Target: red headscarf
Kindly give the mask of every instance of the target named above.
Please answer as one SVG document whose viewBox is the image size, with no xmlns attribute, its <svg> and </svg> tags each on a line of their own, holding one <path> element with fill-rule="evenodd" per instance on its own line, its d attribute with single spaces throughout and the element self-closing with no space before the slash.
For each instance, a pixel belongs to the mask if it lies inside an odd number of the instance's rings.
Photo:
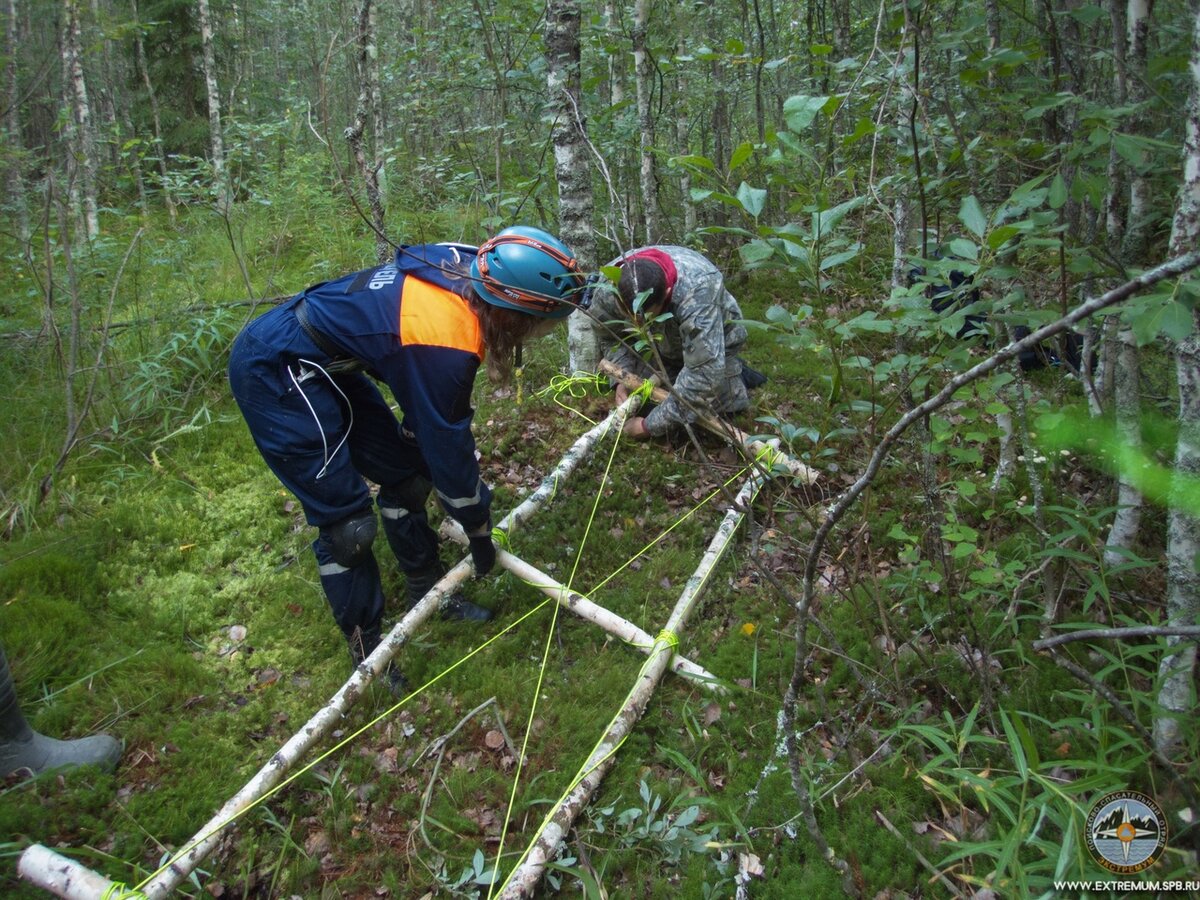
<svg viewBox="0 0 1200 900">
<path fill-rule="evenodd" d="M 666 281 L 666 302 L 669 303 L 678 277 L 676 267 L 670 256 L 664 251 L 654 248 L 640 250 L 625 257 L 621 261 L 621 265 L 635 259 L 646 259 L 656 264 L 663 270 Z"/>
</svg>

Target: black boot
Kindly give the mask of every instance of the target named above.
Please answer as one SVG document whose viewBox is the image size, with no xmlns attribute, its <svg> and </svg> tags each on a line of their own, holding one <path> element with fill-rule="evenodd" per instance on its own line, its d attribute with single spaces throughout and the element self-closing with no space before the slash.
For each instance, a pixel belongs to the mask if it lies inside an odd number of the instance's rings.
<svg viewBox="0 0 1200 900">
<path fill-rule="evenodd" d="M 750 367 L 742 360 L 741 380 L 747 390 L 754 390 L 767 383 L 768 379 L 766 375 Z"/>
<path fill-rule="evenodd" d="M 459 592 L 455 592 L 440 605 L 440 615 L 444 620 L 451 621 L 487 622 L 493 618 L 493 611 L 469 601 Z M 407 573 L 407 590 L 410 609 L 425 596 L 432 587 L 444 576 L 446 570 L 440 561 L 431 567 L 421 571 Z"/>
<path fill-rule="evenodd" d="M 365 630 L 357 627 L 347 636 L 347 640 L 353 668 L 357 669 L 363 662 L 378 646 L 382 639 L 379 627 Z M 389 662 L 382 675 L 382 682 L 398 700 L 409 694 L 409 686 L 405 677 L 393 660 Z"/>
<path fill-rule="evenodd" d="M 122 751 L 122 743 L 107 735 L 98 735 L 67 741 L 58 740 L 39 734 L 28 725 L 19 707 L 11 675 L 3 649 L 0 646 L 0 778 L 21 770 L 27 770 L 35 775 L 48 770 L 86 765 L 95 765 L 109 772 L 114 770 Z"/>
</svg>

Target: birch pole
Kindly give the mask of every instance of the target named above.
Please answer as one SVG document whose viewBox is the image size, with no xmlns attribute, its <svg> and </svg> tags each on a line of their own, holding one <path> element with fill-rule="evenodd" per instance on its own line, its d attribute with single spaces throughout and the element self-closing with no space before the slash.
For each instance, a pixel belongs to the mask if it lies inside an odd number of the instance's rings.
<svg viewBox="0 0 1200 900">
<path fill-rule="evenodd" d="M 785 467 L 791 475 L 806 484 L 814 484 L 819 476 L 816 471 L 785 454 L 775 444 L 755 439 L 741 430 L 710 415 L 698 414 L 696 420 L 697 424 L 714 434 L 727 439 L 731 438 L 742 445 L 753 456 L 763 455 L 765 461 Z M 602 360 L 599 367 L 600 372 L 622 382 L 631 392 L 639 390 L 644 380 L 607 360 Z M 654 387 L 649 398 L 658 404 L 669 396 L 665 389 Z"/>
<path fill-rule="evenodd" d="M 436 612 L 444 598 L 455 592 L 473 571 L 469 559 L 464 559 L 449 571 L 393 628 L 323 709 L 317 712 L 206 825 L 157 873 L 139 891 L 149 900 L 157 900 L 170 894 L 216 846 L 222 833 L 278 783 L 305 753 L 340 721 L 374 678 L 378 676 L 420 625 Z M 631 396 L 605 419 L 578 439 L 532 494 L 504 518 L 498 527 L 506 532 L 528 520 L 539 508 L 554 497 L 561 482 L 572 474 L 604 435 L 614 428 L 619 431 L 630 411 L 641 401 Z M 84 868 L 39 845 L 33 845 L 23 853 L 18 866 L 22 876 L 37 886 L 71 900 L 99 900 L 108 888 L 88 893 L 92 881 L 76 874 L 74 880 L 68 879 L 72 893 L 64 894 L 62 871 Z M 92 872 L 99 885 L 105 878 Z"/>
<path fill-rule="evenodd" d="M 764 481 L 762 475 L 754 474 L 744 484 L 722 522 L 699 565 L 688 581 L 663 630 L 655 640 L 651 652 L 625 702 L 582 768 L 584 775 L 555 806 L 543 821 L 538 834 L 506 881 L 500 895 L 501 900 L 530 896 L 538 884 L 546 863 L 554 859 L 557 846 L 563 841 L 575 819 L 586 805 L 615 761 L 617 751 L 643 714 L 673 655 L 679 634 L 696 605 L 718 563 L 728 548 L 736 529 Z"/>
<path fill-rule="evenodd" d="M 62 45 L 63 80 L 67 87 L 70 109 L 65 125 L 68 153 L 67 167 L 68 179 L 68 193 L 74 218 L 89 242 L 99 236 L 98 206 L 96 180 L 96 148 L 93 122 L 83 66 L 82 31 L 77 0 L 65 0 Z"/>
<path fill-rule="evenodd" d="M 565 609 L 598 626 L 609 634 L 647 654 L 653 649 L 655 638 L 635 624 L 612 611 L 594 602 L 584 595 L 572 590 L 526 561 L 506 550 L 497 549 L 497 563 L 521 581 L 548 596 Z M 672 660 L 670 667 L 677 674 L 699 681 L 705 687 L 711 690 L 719 689 L 718 678 L 695 663 L 677 654 Z M 467 537 L 458 523 L 446 526 L 452 520 L 443 520 L 442 533 L 459 544 L 467 544 Z"/>
</svg>

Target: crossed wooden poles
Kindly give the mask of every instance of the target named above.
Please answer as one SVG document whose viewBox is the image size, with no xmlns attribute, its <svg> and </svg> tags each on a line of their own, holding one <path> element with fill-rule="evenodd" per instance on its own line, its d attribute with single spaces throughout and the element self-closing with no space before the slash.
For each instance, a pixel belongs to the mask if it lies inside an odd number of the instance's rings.
<svg viewBox="0 0 1200 900">
<path fill-rule="evenodd" d="M 497 554 L 499 564 L 564 607 L 649 654 L 634 687 L 572 787 L 544 819 L 536 839 L 510 875 L 500 896 L 507 898 L 530 896 L 558 845 L 615 760 L 616 749 L 633 728 L 668 668 L 717 691 L 718 679 L 674 652 L 682 629 L 767 473 L 761 469 L 754 471 L 737 495 L 695 573 L 690 577 L 663 631 L 656 637 L 562 585 L 513 554 L 501 549 Z M 104 876 L 37 843 L 25 849 L 18 862 L 18 874 L 41 888 L 67 900 L 99 900 L 106 897 L 163 898 L 180 885 L 215 847 L 223 834 L 238 818 L 271 791 L 319 740 L 331 731 L 412 635 L 471 574 L 471 565 L 466 558 L 454 567 L 408 612 L 330 700 L 183 846 L 160 872 L 134 893 Z M 603 437 L 620 426 L 642 400 L 634 394 L 603 421 L 579 438 L 534 492 L 504 518 L 499 527 L 507 533 L 520 526 L 554 496 L 561 481 L 569 477 Z M 816 475 L 776 452 L 771 462 L 784 465 L 790 473 L 811 482 Z M 729 429 L 721 426 L 719 433 L 729 436 Z"/>
</svg>

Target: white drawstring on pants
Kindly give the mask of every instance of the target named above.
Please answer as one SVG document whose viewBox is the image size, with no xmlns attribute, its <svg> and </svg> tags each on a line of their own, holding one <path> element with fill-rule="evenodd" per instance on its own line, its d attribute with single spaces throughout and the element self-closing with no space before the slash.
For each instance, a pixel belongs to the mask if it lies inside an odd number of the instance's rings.
<svg viewBox="0 0 1200 900">
<path fill-rule="evenodd" d="M 349 400 L 330 374 L 320 364 L 301 358 L 297 360 L 301 367 L 301 377 L 297 378 L 290 365 L 286 368 L 290 379 L 304 401 L 315 421 L 322 439 L 323 451 L 323 465 L 315 479 L 321 479 L 326 473 L 329 464 L 348 438 L 353 422 L 353 409 Z M 315 371 L 321 372 L 346 403 L 349 416 L 349 420 L 344 435 L 330 453 L 323 424 L 309 399 L 301 386 L 301 382 L 306 381 Z M 304 366 L 312 367 L 305 372 Z"/>
</svg>

